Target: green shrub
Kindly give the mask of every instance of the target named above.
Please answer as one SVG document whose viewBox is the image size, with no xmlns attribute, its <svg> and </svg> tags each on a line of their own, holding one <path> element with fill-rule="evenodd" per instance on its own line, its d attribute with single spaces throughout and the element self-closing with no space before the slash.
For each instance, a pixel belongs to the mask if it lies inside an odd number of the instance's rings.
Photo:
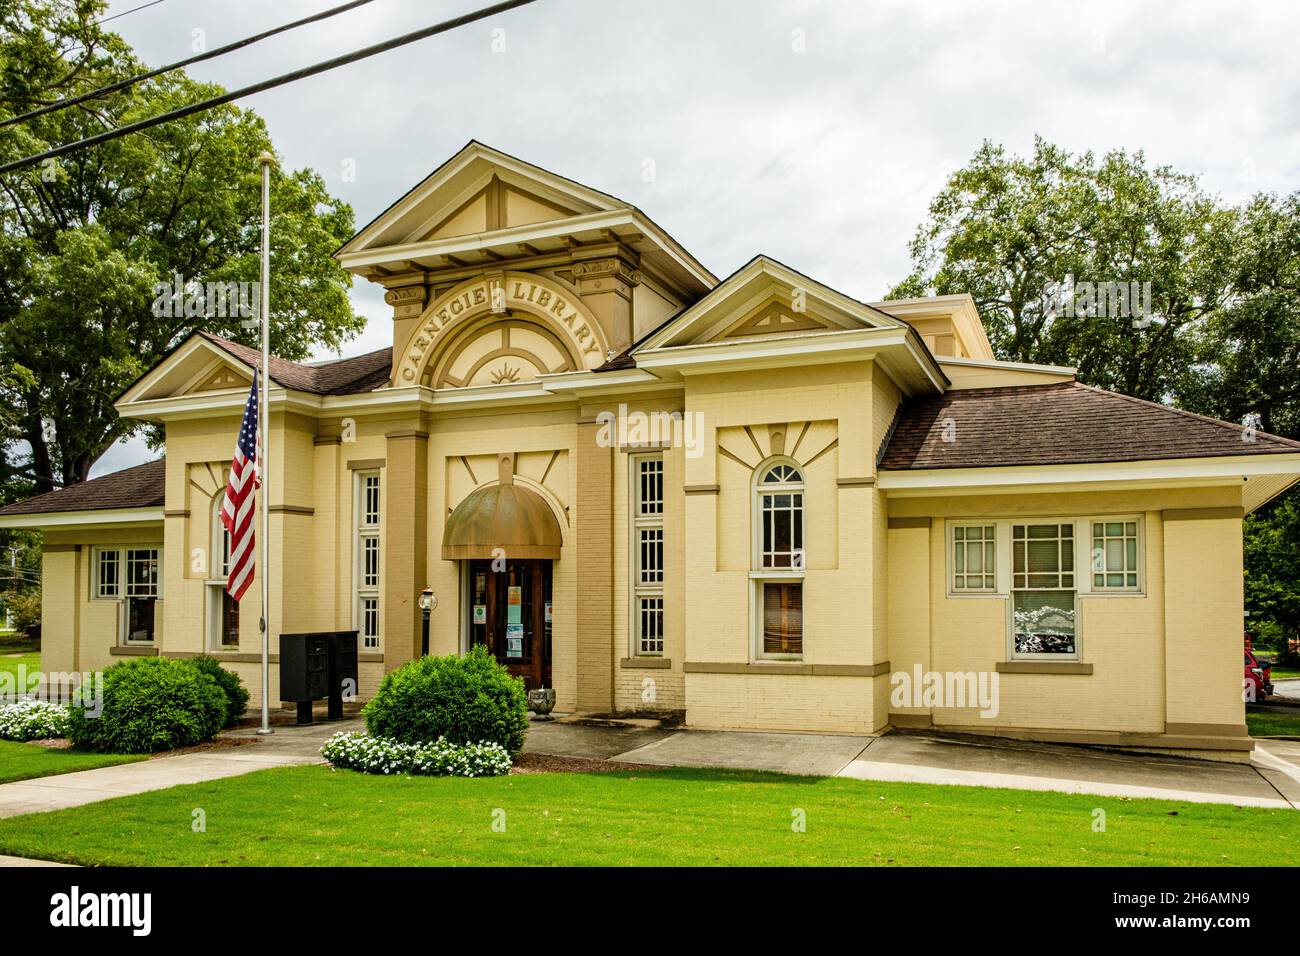
<svg viewBox="0 0 1300 956">
<path fill-rule="evenodd" d="M 0 606 L 9 610 L 14 631 L 22 632 L 41 622 L 41 591 L 35 590 L 20 592 L 11 591 L 0 596 Z M 0 615 L 0 624 L 3 624 L 3 615 Z"/>
<path fill-rule="evenodd" d="M 514 677 L 481 646 L 476 646 L 466 656 L 422 657 L 386 675 L 375 696 L 363 710 L 370 735 L 409 744 L 431 744 L 442 738 L 453 744 L 498 743 L 513 757 L 521 751 L 528 724 L 523 680 Z"/>
<path fill-rule="evenodd" d="M 210 741 L 225 724 L 227 710 L 226 695 L 213 677 L 186 661 L 154 657 L 120 663 L 103 671 L 102 699 L 77 700 L 70 710 L 68 738 L 77 749 L 114 753 L 152 753 Z"/>
<path fill-rule="evenodd" d="M 226 697 L 227 705 L 226 727 L 234 726 L 246 712 L 250 695 L 239 676 L 223 667 L 217 659 L 207 655 L 202 655 L 195 658 L 189 659 L 188 663 L 212 677 L 222 689 Z"/>
</svg>

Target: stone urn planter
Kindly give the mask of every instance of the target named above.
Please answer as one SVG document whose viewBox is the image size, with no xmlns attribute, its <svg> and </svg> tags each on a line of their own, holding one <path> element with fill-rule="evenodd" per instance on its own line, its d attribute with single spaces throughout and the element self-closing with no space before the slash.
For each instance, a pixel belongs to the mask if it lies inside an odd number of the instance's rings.
<svg viewBox="0 0 1300 956">
<path fill-rule="evenodd" d="M 535 715 L 534 720 L 547 721 L 554 719 L 549 715 L 556 705 L 556 691 L 552 688 L 541 688 L 528 691 L 527 696 L 527 706 Z"/>
</svg>

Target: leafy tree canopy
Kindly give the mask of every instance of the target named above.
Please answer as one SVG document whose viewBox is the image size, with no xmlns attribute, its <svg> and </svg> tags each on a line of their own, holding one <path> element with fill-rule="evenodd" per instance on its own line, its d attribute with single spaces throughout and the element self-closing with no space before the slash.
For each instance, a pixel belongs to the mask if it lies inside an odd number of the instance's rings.
<svg viewBox="0 0 1300 956">
<path fill-rule="evenodd" d="M 174 307 L 154 308 L 160 284 L 252 283 L 259 279 L 260 175 L 257 156 L 274 148 L 263 120 L 251 111 L 227 105 L 0 177 L 0 421 L 5 445 L 0 501 L 85 480 L 92 465 L 113 443 L 141 426 L 117 417 L 111 404 L 126 387 L 196 328 L 256 345 L 257 329 L 243 329 L 237 308 L 221 318 Z M 274 173 L 272 183 L 272 351 L 290 359 L 305 358 L 316 347 L 338 348 L 365 325 L 348 303 L 349 277 L 330 256 L 354 231 L 353 209 L 330 195 L 318 173 L 304 169 Z M 108 84 L 146 69 L 121 38 L 93 23 L 107 6 L 100 0 L 0 0 L 0 119 Z M 218 94 L 222 88 L 173 74 L 0 130 L 0 162 L 15 159 Z"/>
<path fill-rule="evenodd" d="M 1263 431 L 1300 439 L 1300 191 L 1284 197 L 1262 194 L 1234 207 L 1203 191 L 1194 177 L 1148 164 L 1142 153 L 1072 154 L 1039 138 L 1030 157 L 1015 156 L 986 141 L 934 198 L 911 244 L 912 272 L 888 294 L 892 298 L 969 292 L 975 300 L 997 355 L 1003 359 L 1076 366 L 1080 381 L 1235 422 L 1250 422 Z M 1293 490 L 1248 518 L 1245 525 L 1246 603 L 1254 624 L 1275 635 L 1300 633 L 1300 491 Z M 1060 288 L 1072 278 L 1075 283 L 1107 283 L 1150 292 L 1120 315 L 1112 308 L 1065 308 Z"/>
</svg>

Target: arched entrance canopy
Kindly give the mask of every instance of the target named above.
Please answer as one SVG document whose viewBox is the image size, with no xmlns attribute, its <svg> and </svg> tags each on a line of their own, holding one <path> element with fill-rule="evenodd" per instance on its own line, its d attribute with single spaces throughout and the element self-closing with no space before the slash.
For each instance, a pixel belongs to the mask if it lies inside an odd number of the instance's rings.
<svg viewBox="0 0 1300 956">
<path fill-rule="evenodd" d="M 446 523 L 441 556 L 446 560 L 489 559 L 500 556 L 499 548 L 508 559 L 559 559 L 562 540 L 561 530 L 552 510 L 539 494 L 520 484 L 494 484 L 477 489 L 456 506 Z"/>
</svg>

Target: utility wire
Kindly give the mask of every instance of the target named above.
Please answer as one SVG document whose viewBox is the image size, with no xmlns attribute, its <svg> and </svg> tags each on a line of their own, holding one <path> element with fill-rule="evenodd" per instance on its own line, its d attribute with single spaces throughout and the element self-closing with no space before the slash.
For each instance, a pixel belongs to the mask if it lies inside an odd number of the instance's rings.
<svg viewBox="0 0 1300 956">
<path fill-rule="evenodd" d="M 274 88 L 368 58 L 409 44 L 531 3 L 536 0 L 506 0 L 501 2 L 383 42 L 376 44 L 255 84 L 166 113 L 110 130 L 21 159 L 0 166 L 0 174 L 26 168 L 80 149 L 110 141 L 132 133 L 147 129 L 228 103 L 243 97 Z"/>
<path fill-rule="evenodd" d="M 93 99 L 100 98 L 153 78 L 251 45 L 265 39 L 301 26 L 329 18 L 374 1 L 370 0 L 353 0 L 322 12 L 274 28 L 253 36 L 239 40 L 177 62 L 154 69 L 149 71 L 79 95 L 48 104 L 20 115 L 0 120 L 0 129 Z"/>
<path fill-rule="evenodd" d="M 96 25 L 128 15 L 158 4 L 163 2 L 163 0 L 151 0 L 151 2 L 143 4 L 128 10 L 94 21 Z"/>
</svg>

